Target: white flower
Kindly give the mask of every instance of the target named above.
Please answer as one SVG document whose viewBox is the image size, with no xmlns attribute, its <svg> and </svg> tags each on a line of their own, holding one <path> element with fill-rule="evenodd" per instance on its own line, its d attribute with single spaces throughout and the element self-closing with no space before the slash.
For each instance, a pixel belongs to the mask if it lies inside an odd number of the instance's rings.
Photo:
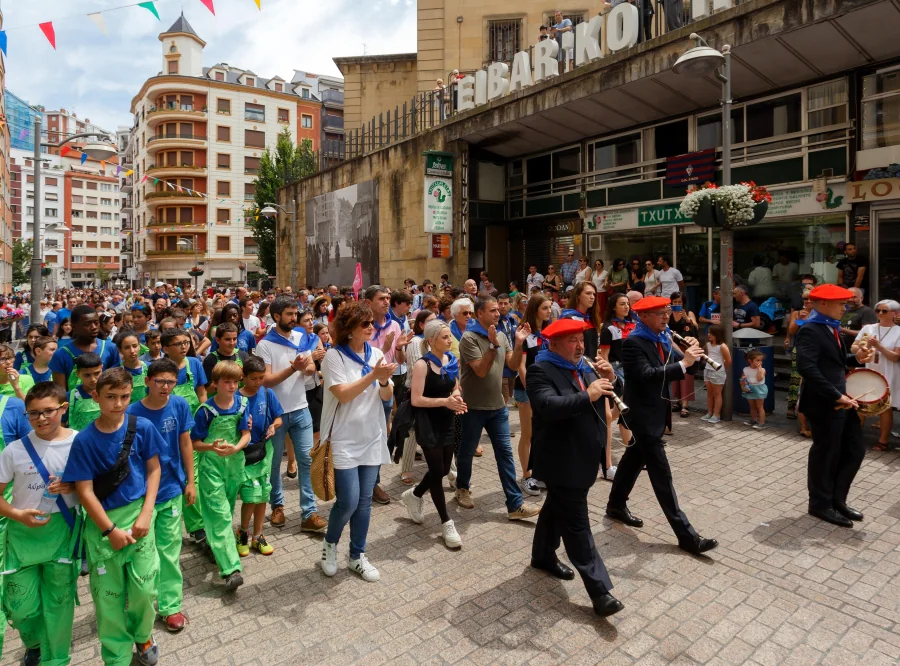
<svg viewBox="0 0 900 666">
<path fill-rule="evenodd" d="M 726 215 L 728 226 L 743 226 L 753 219 L 756 203 L 753 199 L 750 187 L 744 184 L 739 184 L 715 188 L 695 190 L 687 195 L 680 205 L 680 211 L 683 216 L 691 218 L 695 217 L 703 201 L 709 201 L 713 206 L 717 204 Z"/>
</svg>

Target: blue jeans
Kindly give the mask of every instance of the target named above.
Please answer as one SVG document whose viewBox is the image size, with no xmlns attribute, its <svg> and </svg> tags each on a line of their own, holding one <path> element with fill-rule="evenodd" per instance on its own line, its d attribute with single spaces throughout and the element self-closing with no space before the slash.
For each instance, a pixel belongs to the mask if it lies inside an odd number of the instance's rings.
<svg viewBox="0 0 900 666">
<path fill-rule="evenodd" d="M 272 439 L 273 451 L 270 501 L 271 507 L 284 506 L 284 499 L 282 485 L 281 463 L 284 451 L 286 434 L 290 434 L 298 466 L 300 491 L 300 504 L 302 519 L 306 519 L 316 511 L 316 499 L 312 489 L 310 473 L 311 459 L 310 453 L 313 445 L 312 419 L 307 407 L 282 414 L 282 425 L 275 433 Z"/>
<path fill-rule="evenodd" d="M 482 430 L 486 430 L 492 445 L 502 486 L 506 497 L 506 504 L 508 511 L 516 511 L 523 503 L 522 495 L 517 483 L 515 466 L 510 441 L 509 417 L 507 407 L 496 410 L 471 410 L 461 416 L 462 438 L 460 448 L 457 454 L 457 465 L 458 469 L 457 488 L 469 489 L 473 458 Z"/>
<path fill-rule="evenodd" d="M 360 466 L 349 469 L 335 469 L 335 483 L 336 499 L 330 513 L 325 539 L 328 543 L 337 544 L 346 524 L 350 522 L 350 559 L 357 559 L 361 553 L 365 553 L 366 539 L 370 521 L 372 497 L 379 466 Z"/>
</svg>

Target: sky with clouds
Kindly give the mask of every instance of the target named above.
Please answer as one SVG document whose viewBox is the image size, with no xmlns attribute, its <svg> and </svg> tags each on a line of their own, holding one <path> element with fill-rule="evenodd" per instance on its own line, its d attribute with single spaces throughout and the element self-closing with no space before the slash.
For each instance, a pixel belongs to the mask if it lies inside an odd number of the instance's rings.
<svg viewBox="0 0 900 666">
<path fill-rule="evenodd" d="M 414 0 L 330 0 L 326 3 L 307 0 L 261 0 L 262 11 L 257 10 L 254 0 L 214 0 L 216 13 L 214 17 L 200 0 L 155 0 L 159 21 L 147 10 L 136 6 L 106 11 L 138 0 L 0 0 L 4 28 L 7 32 L 6 87 L 21 98 L 49 109 L 65 108 L 110 131 L 131 123 L 130 102 L 146 79 L 159 73 L 163 64 L 158 34 L 172 25 L 182 11 L 205 43 L 204 66 L 225 62 L 267 78 L 278 75 L 289 81 L 295 69 L 330 75 L 339 75 L 332 57 L 371 54 L 415 52 L 416 48 L 416 8 Z M 54 51 L 36 24 L 53 20 L 58 50 Z M 106 37 L 86 15 L 101 10 L 108 33 Z"/>
</svg>

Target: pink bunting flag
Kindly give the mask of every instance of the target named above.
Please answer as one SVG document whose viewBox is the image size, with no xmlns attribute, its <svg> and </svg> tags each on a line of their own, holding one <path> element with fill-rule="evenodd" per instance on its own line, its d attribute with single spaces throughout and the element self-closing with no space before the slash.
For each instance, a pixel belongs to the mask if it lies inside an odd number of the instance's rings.
<svg viewBox="0 0 900 666">
<path fill-rule="evenodd" d="M 142 178 L 141 182 L 142 184 L 148 180 L 148 176 L 145 174 Z"/>
<path fill-rule="evenodd" d="M 213 0 L 200 0 L 203 5 L 208 8 L 211 13 L 215 16 L 215 11 L 214 7 Z"/>
<path fill-rule="evenodd" d="M 357 263 L 355 269 L 355 274 L 354 279 L 352 285 L 354 291 L 354 295 L 357 301 L 358 299 L 358 294 L 361 289 L 363 284 L 362 275 L 361 263 Z"/>
<path fill-rule="evenodd" d="M 54 28 L 52 22 L 46 22 L 44 23 L 40 23 L 39 27 L 53 48 L 56 51 L 56 40 Z"/>
</svg>

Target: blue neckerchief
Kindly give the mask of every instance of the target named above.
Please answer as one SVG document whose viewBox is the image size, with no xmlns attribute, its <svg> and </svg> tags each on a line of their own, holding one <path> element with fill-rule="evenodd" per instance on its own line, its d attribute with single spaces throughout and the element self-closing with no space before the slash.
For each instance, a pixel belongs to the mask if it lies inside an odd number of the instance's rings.
<svg viewBox="0 0 900 666">
<path fill-rule="evenodd" d="M 389 307 L 388 318 L 397 322 L 401 329 L 401 331 L 405 328 L 405 320 L 394 313 L 393 309 Z"/>
<path fill-rule="evenodd" d="M 460 340 L 464 331 L 460 331 L 457 321 L 453 319 L 450 324 L 451 332 L 458 342 Z M 467 325 L 467 331 L 471 326 L 471 320 Z"/>
<path fill-rule="evenodd" d="M 289 339 L 277 333 L 274 328 L 266 332 L 266 333 L 263 337 L 262 341 L 268 341 L 278 345 L 289 347 L 299 354 L 300 353 L 308 350 L 301 349 L 301 345 L 295 344 Z M 301 339 L 301 343 L 302 345 L 302 337 Z"/>
<path fill-rule="evenodd" d="M 413 337 L 420 339 L 424 339 L 424 334 L 417 334 Z"/>
<path fill-rule="evenodd" d="M 802 326 L 811 323 L 817 323 L 827 325 L 840 333 L 841 322 L 818 312 L 817 310 L 813 309 L 809 316 L 804 320 L 797 320 L 797 325 Z"/>
<path fill-rule="evenodd" d="M 293 331 L 300 333 L 301 337 L 298 346 L 300 352 L 310 351 L 316 348 L 319 342 L 318 334 L 310 333 L 303 327 L 297 327 Z"/>
<path fill-rule="evenodd" d="M 488 337 L 488 333 L 478 320 L 473 318 L 468 322 L 466 330 L 468 332 L 472 332 L 483 337 Z"/>
<path fill-rule="evenodd" d="M 373 324 L 375 331 L 372 341 L 373 342 L 377 341 L 383 331 L 388 328 L 393 320 L 390 315 L 385 319 L 385 323 L 383 325 L 379 325 L 377 321 L 373 319 Z"/>
<path fill-rule="evenodd" d="M 364 376 L 372 372 L 372 367 L 368 364 L 372 354 L 372 348 L 368 342 L 364 344 L 364 358 L 361 358 L 346 344 L 337 345 L 336 347 L 341 353 L 362 366 L 362 375 Z"/>
<path fill-rule="evenodd" d="M 590 369 L 583 357 L 579 359 L 578 364 L 574 364 L 564 358 L 558 354 L 543 347 L 536 355 L 535 362 L 548 362 L 562 369 L 569 371 L 577 371 L 582 378 L 584 373 Z"/>
<path fill-rule="evenodd" d="M 660 343 L 666 351 L 667 355 L 672 353 L 672 345 L 671 340 L 665 332 L 658 334 L 653 332 L 642 322 L 639 320 L 634 329 L 629 335 L 635 337 L 649 340 L 654 343 Z"/>
<path fill-rule="evenodd" d="M 459 363 L 455 356 L 449 353 L 445 354 L 445 358 L 450 358 L 447 362 L 442 364 L 442 362 L 430 351 L 422 356 L 426 361 L 430 361 L 442 369 L 440 373 L 442 378 L 448 378 L 455 381 L 459 378 Z"/>
<path fill-rule="evenodd" d="M 590 322 L 589 314 L 580 312 L 576 309 L 567 308 L 562 310 L 560 317 L 562 319 L 575 319 L 580 320 L 584 322 Z"/>
</svg>

